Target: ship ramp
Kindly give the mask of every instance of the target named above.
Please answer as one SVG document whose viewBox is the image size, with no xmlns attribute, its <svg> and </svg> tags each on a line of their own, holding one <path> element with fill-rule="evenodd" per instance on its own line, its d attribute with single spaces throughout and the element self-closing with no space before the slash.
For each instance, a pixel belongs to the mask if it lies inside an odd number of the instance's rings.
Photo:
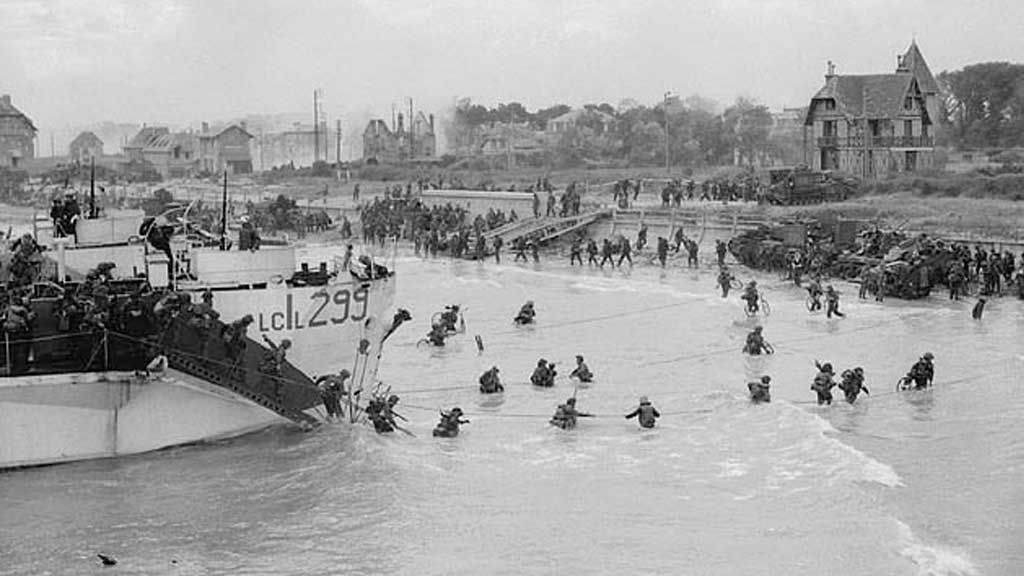
<svg viewBox="0 0 1024 576">
<path fill-rule="evenodd" d="M 248 337 L 244 351 L 236 358 L 231 358 L 221 334 L 223 324 L 215 321 L 206 329 L 175 320 L 160 340 L 170 367 L 231 391 L 308 429 L 319 425 L 320 421 L 305 411 L 322 403 L 318 388 L 310 378 L 286 361 L 278 374 L 268 374 L 260 368 L 270 350 Z"/>
</svg>

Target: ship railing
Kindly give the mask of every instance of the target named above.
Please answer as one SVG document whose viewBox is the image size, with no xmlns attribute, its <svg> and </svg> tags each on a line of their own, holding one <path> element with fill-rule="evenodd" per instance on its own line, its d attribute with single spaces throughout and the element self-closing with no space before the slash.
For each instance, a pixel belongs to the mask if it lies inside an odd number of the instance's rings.
<svg viewBox="0 0 1024 576">
<path fill-rule="evenodd" d="M 3 376 L 38 375 L 60 373 L 141 370 L 145 368 L 147 361 L 146 348 L 133 344 L 125 345 L 111 344 L 110 332 L 102 327 L 40 336 L 8 331 L 3 331 L 2 363 Z"/>
</svg>

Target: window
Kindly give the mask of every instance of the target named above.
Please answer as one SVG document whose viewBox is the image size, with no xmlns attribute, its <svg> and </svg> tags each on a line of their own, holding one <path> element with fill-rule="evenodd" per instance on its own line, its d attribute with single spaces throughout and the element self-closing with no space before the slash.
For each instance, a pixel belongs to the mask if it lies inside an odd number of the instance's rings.
<svg viewBox="0 0 1024 576">
<path fill-rule="evenodd" d="M 903 136 L 908 138 L 913 136 L 913 120 L 904 120 L 904 127 Z"/>
<path fill-rule="evenodd" d="M 834 99 L 825 99 L 824 102 L 824 107 L 826 111 L 834 111 L 836 108 L 836 103 Z"/>
<path fill-rule="evenodd" d="M 823 129 L 822 136 L 828 138 L 837 136 L 836 121 L 833 120 L 823 121 Z"/>
<path fill-rule="evenodd" d="M 904 103 L 904 109 L 907 110 L 913 110 L 914 106 L 914 99 L 909 96 L 905 98 Z"/>
</svg>

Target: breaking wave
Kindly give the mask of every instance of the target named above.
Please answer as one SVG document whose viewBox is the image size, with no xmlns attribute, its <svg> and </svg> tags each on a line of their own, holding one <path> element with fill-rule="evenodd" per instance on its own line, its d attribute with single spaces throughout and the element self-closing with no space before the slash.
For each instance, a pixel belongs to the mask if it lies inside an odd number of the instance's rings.
<svg viewBox="0 0 1024 576">
<path fill-rule="evenodd" d="M 913 532 L 909 526 L 898 520 L 894 520 L 897 525 L 901 555 L 913 562 L 918 568 L 920 576 L 977 576 L 979 572 L 965 553 L 954 551 L 950 549 L 924 544 Z"/>
</svg>

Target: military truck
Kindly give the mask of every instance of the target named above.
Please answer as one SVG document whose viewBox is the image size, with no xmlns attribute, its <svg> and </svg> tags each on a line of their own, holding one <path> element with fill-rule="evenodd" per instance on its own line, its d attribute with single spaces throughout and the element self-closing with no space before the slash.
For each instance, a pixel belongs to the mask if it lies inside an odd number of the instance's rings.
<svg viewBox="0 0 1024 576">
<path fill-rule="evenodd" d="M 852 195 L 856 189 L 857 183 L 854 179 L 837 175 L 830 172 L 811 170 L 804 166 L 776 167 L 767 169 L 762 176 L 763 191 L 760 200 L 774 205 L 801 205 L 843 201 Z"/>
</svg>

